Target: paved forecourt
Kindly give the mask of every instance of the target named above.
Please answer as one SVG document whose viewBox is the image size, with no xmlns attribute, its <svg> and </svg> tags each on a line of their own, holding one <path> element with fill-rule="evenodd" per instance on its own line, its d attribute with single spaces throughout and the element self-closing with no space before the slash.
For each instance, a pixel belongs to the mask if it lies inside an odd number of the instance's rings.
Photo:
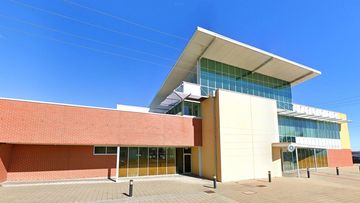
<svg viewBox="0 0 360 203">
<path fill-rule="evenodd" d="M 264 180 L 254 180 L 223 183 L 217 183 L 217 190 L 213 190 L 211 181 L 191 177 L 181 176 L 135 179 L 134 184 L 134 193 L 133 197 L 128 197 L 128 182 L 114 183 L 110 181 L 95 181 L 91 182 L 85 181 L 75 183 L 73 182 L 64 182 L 60 184 L 47 183 L 41 184 L 18 184 L 4 183 L 0 189 L 0 202 L 124 202 L 225 202 L 303 202 L 307 201 L 318 202 L 360 202 L 360 176 L 359 165 L 354 167 L 340 168 L 340 174 L 338 177 L 334 168 L 319 169 L 317 172 L 312 171 L 310 179 L 306 178 L 306 173 L 301 173 L 302 177 L 298 178 L 293 177 L 273 178 L 271 184 Z"/>
</svg>

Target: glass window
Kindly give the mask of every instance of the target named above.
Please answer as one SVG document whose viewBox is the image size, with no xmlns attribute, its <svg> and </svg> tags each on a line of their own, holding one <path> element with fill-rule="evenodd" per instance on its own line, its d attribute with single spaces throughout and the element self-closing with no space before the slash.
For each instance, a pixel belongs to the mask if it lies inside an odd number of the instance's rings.
<svg viewBox="0 0 360 203">
<path fill-rule="evenodd" d="M 107 155 L 105 154 L 113 155 L 117 153 L 117 147 L 113 147 L 99 146 L 94 146 L 94 154 L 97 155 Z"/>
<path fill-rule="evenodd" d="M 167 148 L 167 174 L 175 174 L 176 172 L 176 167 L 175 163 L 176 159 L 175 156 L 176 158 L 176 153 L 175 148 Z"/>
<path fill-rule="evenodd" d="M 158 175 L 161 175 L 166 174 L 166 148 L 158 148 Z"/>
<path fill-rule="evenodd" d="M 119 169 L 119 176 L 122 177 L 127 177 L 128 159 L 128 147 L 120 147 L 120 152 Z"/>
<path fill-rule="evenodd" d="M 106 147 L 103 147 L 98 146 L 94 147 L 94 154 L 106 154 Z"/>
<path fill-rule="evenodd" d="M 106 152 L 107 150 L 107 154 L 116 154 L 117 152 L 117 147 L 107 147 L 107 148 Z"/>
<path fill-rule="evenodd" d="M 276 99 L 277 101 L 278 108 L 292 110 L 292 106 L 291 87 L 289 83 L 285 81 L 260 74 L 251 72 L 240 67 L 236 67 L 229 65 L 210 60 L 202 57 L 200 64 L 201 64 L 200 71 L 201 72 L 200 76 L 201 94 L 206 96 L 212 93 L 215 88 L 222 88 L 228 90 L 234 91 L 270 98 Z M 207 73 L 209 74 L 202 74 Z"/>
<path fill-rule="evenodd" d="M 322 138 L 339 139 L 340 135 L 339 124 L 335 123 L 305 119 L 290 117 L 282 116 L 278 116 L 278 120 L 279 130 L 280 136 L 285 137 L 309 137 Z"/>
<path fill-rule="evenodd" d="M 184 153 L 191 153 L 191 148 L 184 148 Z"/>
<path fill-rule="evenodd" d="M 138 151 L 138 147 L 131 147 L 129 148 L 129 152 L 128 169 L 128 176 L 138 176 L 138 156 L 139 158 Z"/>
<path fill-rule="evenodd" d="M 148 175 L 148 150 L 147 146 L 145 149 L 145 147 L 141 147 L 140 149 L 139 147 L 139 176 L 144 176 Z"/>
<path fill-rule="evenodd" d="M 157 175 L 157 148 L 149 148 L 149 173 L 147 174 L 152 175 Z"/>
</svg>

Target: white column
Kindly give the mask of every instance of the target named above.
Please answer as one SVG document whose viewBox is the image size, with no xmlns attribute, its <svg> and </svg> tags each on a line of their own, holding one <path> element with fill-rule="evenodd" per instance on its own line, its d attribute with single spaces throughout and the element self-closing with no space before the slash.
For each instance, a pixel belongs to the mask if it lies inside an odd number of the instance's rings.
<svg viewBox="0 0 360 203">
<path fill-rule="evenodd" d="M 198 173 L 201 178 L 202 174 L 202 148 L 200 145 L 198 148 L 198 153 L 199 167 L 199 172 Z"/>
<path fill-rule="evenodd" d="M 117 153 L 116 160 L 117 158 L 116 163 L 116 180 L 115 178 L 116 182 L 118 182 L 119 174 L 119 167 L 120 153 L 120 146 L 117 146 Z"/>
<path fill-rule="evenodd" d="M 297 169 L 298 176 L 300 179 L 300 172 L 299 167 L 298 154 L 298 149 L 296 146 L 296 155 Z"/>
</svg>

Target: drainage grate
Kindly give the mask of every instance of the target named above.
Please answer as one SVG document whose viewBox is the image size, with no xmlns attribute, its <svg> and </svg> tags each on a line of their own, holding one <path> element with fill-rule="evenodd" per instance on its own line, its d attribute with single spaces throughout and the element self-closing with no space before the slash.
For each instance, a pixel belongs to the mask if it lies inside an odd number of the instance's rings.
<svg viewBox="0 0 360 203">
<path fill-rule="evenodd" d="M 256 187 L 268 187 L 265 185 L 256 185 Z"/>
<path fill-rule="evenodd" d="M 204 192 L 209 194 L 214 193 L 215 193 L 215 191 L 209 190 L 205 191 Z"/>
</svg>

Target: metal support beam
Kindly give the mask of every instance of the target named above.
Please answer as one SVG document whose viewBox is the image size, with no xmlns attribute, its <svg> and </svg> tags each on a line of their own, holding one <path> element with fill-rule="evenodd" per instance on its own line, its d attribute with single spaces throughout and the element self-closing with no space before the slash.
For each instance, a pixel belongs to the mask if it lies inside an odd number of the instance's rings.
<svg viewBox="0 0 360 203">
<path fill-rule="evenodd" d="M 260 69 L 268 63 L 274 58 L 272 57 L 268 59 L 257 67 L 251 71 L 251 74 L 255 72 Z"/>
<path fill-rule="evenodd" d="M 214 42 L 217 38 L 218 37 L 214 37 L 202 52 L 200 55 L 201 56 L 197 59 L 200 60 L 209 48 L 210 47 L 211 47 Z"/>
<path fill-rule="evenodd" d="M 312 71 L 308 73 L 303 75 L 304 76 L 301 76 L 297 78 L 290 82 L 289 83 L 291 84 L 297 82 L 297 81 L 302 79 L 314 73 L 314 71 L 313 73 Z"/>
</svg>

